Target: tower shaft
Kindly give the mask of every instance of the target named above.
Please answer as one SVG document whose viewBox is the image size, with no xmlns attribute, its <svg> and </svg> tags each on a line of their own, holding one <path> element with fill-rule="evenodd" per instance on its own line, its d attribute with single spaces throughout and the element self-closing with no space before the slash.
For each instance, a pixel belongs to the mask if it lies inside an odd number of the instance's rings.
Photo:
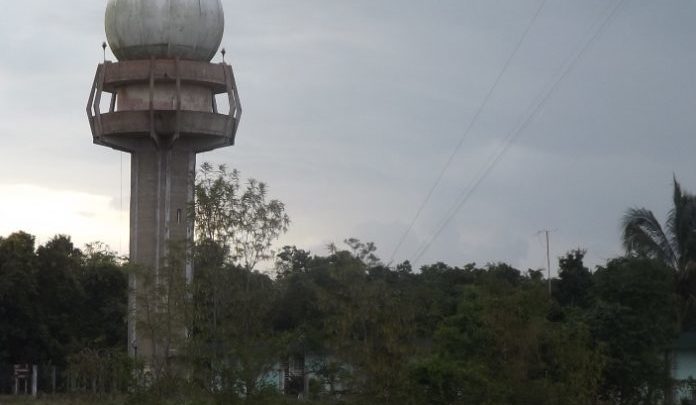
<svg viewBox="0 0 696 405">
<path fill-rule="evenodd" d="M 186 251 L 192 238 L 193 222 L 187 212 L 193 202 L 192 175 L 195 171 L 196 153 L 189 150 L 175 148 L 167 150 L 150 148 L 132 152 L 131 166 L 130 241 L 130 260 L 148 271 L 152 270 L 155 282 L 160 283 L 160 270 L 169 265 L 170 253 L 184 260 L 176 265 L 182 268 L 174 270 L 185 272 L 185 280 L 190 281 L 194 273 L 190 259 L 186 257 Z M 143 333 L 138 333 L 137 316 L 133 316 L 129 323 L 129 352 L 133 355 L 151 357 L 156 350 L 151 339 L 147 339 Z M 144 292 L 138 285 L 141 280 L 135 275 L 131 275 L 131 289 L 135 292 Z M 134 295 L 130 301 L 131 311 L 135 314 L 143 311 L 138 309 L 137 299 Z M 176 248 L 178 252 L 169 251 Z"/>
</svg>

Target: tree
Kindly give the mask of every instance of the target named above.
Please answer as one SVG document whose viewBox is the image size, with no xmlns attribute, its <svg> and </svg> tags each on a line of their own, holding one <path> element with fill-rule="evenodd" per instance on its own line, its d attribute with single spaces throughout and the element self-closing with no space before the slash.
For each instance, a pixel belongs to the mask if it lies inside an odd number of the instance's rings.
<svg viewBox="0 0 696 405">
<path fill-rule="evenodd" d="M 589 294 L 592 283 L 592 275 L 588 268 L 584 266 L 583 261 L 586 251 L 578 249 L 569 252 L 563 257 L 559 258 L 559 278 L 555 285 L 553 292 L 554 296 L 561 306 L 577 306 L 585 308 L 589 305 Z"/>
<path fill-rule="evenodd" d="M 555 322 L 548 319 L 551 303 L 542 279 L 521 276 L 519 272 L 508 265 L 493 265 L 485 272 L 477 272 L 476 282 L 465 286 L 456 312 L 442 321 L 435 332 L 433 353 L 418 362 L 412 371 L 414 381 L 428 403 L 435 404 L 558 404 L 588 404 L 594 398 L 602 364 L 597 351 L 591 347 L 589 331 L 583 323 L 575 321 Z"/>
<path fill-rule="evenodd" d="M 387 403 L 409 403 L 410 385 L 408 379 L 409 359 L 420 350 L 416 313 L 420 308 L 415 293 L 417 281 L 408 264 L 400 265 L 394 270 L 379 264 L 374 244 L 352 238 L 346 240 L 347 250 L 333 249 L 327 257 L 311 256 L 308 252 L 292 247 L 286 247 L 278 255 L 276 266 L 278 273 L 276 288 L 281 292 L 274 312 L 274 327 L 288 336 L 287 354 L 300 356 L 310 354 L 304 370 L 314 374 L 308 388 L 311 395 L 352 401 L 361 399 L 370 404 Z"/>
<path fill-rule="evenodd" d="M 86 246 L 82 256 L 81 271 L 78 278 L 84 299 L 81 312 L 81 328 L 80 335 L 83 346 L 100 349 L 113 348 L 127 348 L 127 312 L 128 276 L 119 262 L 115 252 L 110 251 L 106 245 L 99 243 L 91 243 Z"/>
<path fill-rule="evenodd" d="M 122 350 L 126 343 L 126 327 L 125 323 L 127 282 L 126 277 L 113 255 L 101 244 L 88 245 L 84 253 L 74 246 L 69 236 L 57 235 L 36 249 L 34 236 L 23 232 L 16 232 L 5 238 L 0 238 L 0 363 L 22 363 L 66 365 L 71 357 L 86 348 L 98 350 Z"/>
<path fill-rule="evenodd" d="M 652 212 L 644 208 L 630 208 L 625 214 L 622 222 L 624 247 L 629 255 L 652 258 L 658 260 L 668 267 L 674 274 L 674 288 L 679 297 L 677 316 L 680 330 L 693 330 L 696 326 L 696 314 L 693 310 L 696 305 L 696 196 L 682 190 L 680 185 L 674 176 L 673 205 L 668 215 L 664 229 Z M 671 355 L 667 349 L 664 355 L 664 366 L 666 370 L 671 370 Z M 670 379 L 665 388 L 668 403 L 672 401 L 671 395 L 672 391 Z"/>
<path fill-rule="evenodd" d="M 273 257 L 272 244 L 282 233 L 286 232 L 290 221 L 282 202 L 275 199 L 267 201 L 267 184 L 250 178 L 243 190 L 240 184 L 239 172 L 235 170 L 229 172 L 223 164 L 215 168 L 209 163 L 203 163 L 196 178 L 194 188 L 195 202 L 191 210 L 196 222 L 196 236 L 199 244 L 216 243 L 224 248 L 232 261 L 251 271 L 259 262 Z"/>
<path fill-rule="evenodd" d="M 311 252 L 299 249 L 295 246 L 284 246 L 280 252 L 276 256 L 276 261 L 275 265 L 278 278 L 284 278 L 289 276 L 294 273 L 305 273 L 308 269 L 308 264 L 311 259 Z"/>
<path fill-rule="evenodd" d="M 276 292 L 272 280 L 266 275 L 253 271 L 259 262 L 273 257 L 272 244 L 287 228 L 290 222 L 283 203 L 278 200 L 268 200 L 268 189 L 265 183 L 252 179 L 241 185 L 238 170 L 228 171 L 224 165 L 214 167 L 208 163 L 203 163 L 195 179 L 194 189 L 195 199 L 191 210 L 196 226 L 196 238 L 194 246 L 194 279 L 191 288 L 193 298 L 192 330 L 188 353 L 198 368 L 197 375 L 204 376 L 203 383 L 210 391 L 239 396 L 254 397 L 262 388 L 258 378 L 277 361 L 283 336 L 274 332 L 272 311 L 276 306 Z"/>
<path fill-rule="evenodd" d="M 185 274 L 182 270 L 185 257 L 185 247 L 177 243 L 173 243 L 170 247 L 164 264 L 156 270 L 133 263 L 128 263 L 126 267 L 138 280 L 139 287 L 135 296 L 137 312 L 137 327 L 148 347 L 137 347 L 138 353 L 145 353 L 151 366 L 156 389 L 161 392 L 167 389 L 167 384 L 177 377 L 179 371 L 173 363 L 174 355 L 185 345 L 187 336 L 187 328 L 191 323 L 191 291 Z"/>
<path fill-rule="evenodd" d="M 45 342 L 48 338 L 48 332 L 43 324 L 40 309 L 35 304 L 39 295 L 36 276 L 35 237 L 24 232 L 18 232 L 10 235 L 6 238 L 0 238 L 0 360 L 14 363 L 44 360 L 47 356 Z"/>
<path fill-rule="evenodd" d="M 622 221 L 623 235 L 623 244 L 628 254 L 656 259 L 660 261 L 673 270 L 676 274 L 677 291 L 683 300 L 682 318 L 684 318 L 696 301 L 696 196 L 681 190 L 681 186 L 674 177 L 673 206 L 669 212 L 665 226 L 661 226 L 651 210 L 643 208 L 632 208 L 626 211 Z"/>
<path fill-rule="evenodd" d="M 677 329 L 673 288 L 673 276 L 661 262 L 644 258 L 619 258 L 608 262 L 606 266 L 598 268 L 594 275 L 594 285 L 592 289 L 594 304 L 587 316 L 596 344 L 603 348 L 607 363 L 602 376 L 601 391 L 603 398 L 617 404 L 655 403 L 660 394 L 670 396 L 669 371 L 664 356 L 675 336 Z"/>
<path fill-rule="evenodd" d="M 58 363 L 64 363 L 66 356 L 70 353 L 80 350 L 82 342 L 82 317 L 75 316 L 76 308 L 81 308 L 84 301 L 84 295 L 79 280 L 83 256 L 81 251 L 75 247 L 68 236 L 60 235 L 54 237 L 45 244 L 37 249 L 37 268 L 36 277 L 39 294 L 35 304 L 40 310 L 43 325 L 47 328 L 48 360 Z"/>
</svg>

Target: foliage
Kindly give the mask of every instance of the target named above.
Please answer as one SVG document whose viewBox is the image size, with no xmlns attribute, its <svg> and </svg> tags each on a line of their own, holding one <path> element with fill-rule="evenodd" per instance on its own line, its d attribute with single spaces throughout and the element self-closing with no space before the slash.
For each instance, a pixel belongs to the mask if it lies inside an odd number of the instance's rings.
<svg viewBox="0 0 696 405">
<path fill-rule="evenodd" d="M 559 258 L 559 279 L 554 285 L 553 291 L 554 296 L 561 306 L 578 306 L 586 309 L 590 304 L 590 299 L 589 294 L 593 284 L 593 279 L 589 269 L 584 266 L 583 259 L 586 251 L 578 249 L 569 252 L 563 257 Z"/>
<path fill-rule="evenodd" d="M 135 291 L 137 327 L 146 343 L 146 347 L 136 347 L 141 357 L 147 358 L 153 374 L 152 378 L 156 381 L 164 380 L 171 377 L 179 371 L 172 362 L 177 349 L 183 346 L 186 340 L 186 329 L 191 322 L 192 312 L 189 287 L 186 278 L 183 261 L 185 248 L 171 245 L 169 251 L 174 253 L 169 255 L 161 267 L 155 270 L 132 263 L 128 263 L 126 268 L 137 281 L 139 288 Z"/>
<path fill-rule="evenodd" d="M 142 375 L 142 365 L 130 358 L 124 350 L 114 349 L 106 349 L 98 350 L 86 348 L 68 357 L 68 372 L 69 380 L 68 384 L 71 392 L 82 392 L 95 394 L 114 393 L 125 393 L 136 384 L 138 375 Z"/>
<path fill-rule="evenodd" d="M 609 262 L 595 272 L 593 293 L 595 304 L 587 317 L 595 340 L 602 348 L 607 362 L 602 378 L 601 395 L 616 404 L 653 403 L 659 395 L 664 395 L 661 391 L 670 377 L 664 366 L 664 355 L 677 335 L 676 300 L 672 288 L 672 273 L 661 263 L 647 259 L 621 258 Z"/>
<path fill-rule="evenodd" d="M 80 316 L 80 327 L 81 347 L 87 347 L 99 349 L 121 348 L 126 347 L 127 343 L 126 323 L 128 282 L 126 272 L 115 253 L 109 250 L 107 246 L 97 243 L 87 244 L 82 256 L 81 269 L 78 274 L 78 281 L 81 287 L 84 307 L 89 309 Z"/>
<path fill-rule="evenodd" d="M 673 182 L 673 206 L 668 215 L 665 227 L 661 226 L 652 211 L 644 208 L 632 208 L 626 211 L 622 222 L 624 246 L 628 255 L 638 257 L 654 259 L 662 263 L 673 272 L 673 289 L 678 297 L 676 308 L 678 327 L 681 331 L 692 331 L 696 329 L 696 273 L 696 195 L 683 191 L 675 176 Z M 663 390 L 666 396 L 665 401 L 672 402 L 672 381 L 668 379 Z M 670 354 L 665 354 L 664 359 L 664 374 L 668 374 L 672 368 Z"/>
<path fill-rule="evenodd" d="M 409 273 L 397 273 L 379 265 L 372 245 L 348 240 L 352 252 L 340 251 L 328 257 L 328 262 L 320 263 L 325 279 L 316 293 L 318 307 L 323 315 L 321 326 L 324 335 L 323 340 L 327 350 L 334 355 L 337 361 L 348 366 L 351 371 L 343 380 L 347 390 L 358 398 L 368 398 L 375 402 L 402 403 L 408 396 L 407 370 L 408 360 L 417 350 L 414 330 L 415 311 L 408 287 Z M 367 258 L 366 264 L 362 259 Z"/>
<path fill-rule="evenodd" d="M 196 222 L 196 235 L 199 243 L 207 243 L 214 242 L 223 247 L 234 263 L 239 264 L 251 271 L 261 261 L 274 257 L 270 249 L 274 240 L 287 230 L 290 221 L 283 203 L 275 199 L 267 201 L 267 184 L 250 178 L 243 189 L 240 183 L 239 171 L 235 170 L 229 172 L 223 164 L 215 168 L 210 163 L 203 163 L 196 177 L 194 187 L 195 203 L 190 211 Z"/>
<path fill-rule="evenodd" d="M 79 252 L 62 236 L 35 250 L 32 235 L 14 234 L 0 241 L 0 268 L 8 277 L 0 282 L 27 287 L 40 283 L 58 300 L 61 292 L 72 291 L 80 312 L 64 324 L 53 320 L 48 300 L 39 299 L 36 288 L 14 290 L 1 285 L 3 293 L 24 301 L 23 313 L 33 316 L 21 324 L 0 323 L 0 335 L 9 343 L 36 330 L 37 342 L 3 346 L 18 353 L 37 353 L 28 362 L 60 359 L 69 366 L 75 391 L 98 392 L 129 389 L 128 403 L 291 403 L 291 399 L 276 391 L 264 376 L 290 358 L 313 358 L 304 365 L 311 378 L 304 396 L 314 401 L 381 404 L 536 403 L 589 403 L 601 399 L 616 403 L 654 402 L 663 396 L 666 376 L 663 357 L 675 330 L 673 273 L 658 262 L 636 258 L 615 259 L 591 274 L 582 264 L 583 251 L 572 251 L 560 259 L 560 278 L 554 281 L 554 297 L 549 298 L 544 278 L 533 270 L 524 275 L 507 264 L 453 267 L 438 262 L 414 272 L 408 262 L 389 269 L 380 263 L 373 245 L 348 238 L 345 251 L 337 248 L 326 257 L 293 247 L 284 247 L 276 258 L 277 278 L 228 262 L 223 247 L 216 243 L 196 245 L 194 260 L 197 271 L 192 283 L 187 282 L 173 254 L 156 275 L 128 263 L 124 268 L 135 273 L 147 292 L 140 298 L 141 309 L 151 310 L 143 326 L 157 347 L 151 374 L 129 362 L 117 348 L 124 348 L 126 272 L 115 256 L 97 244 Z M 296 396 L 304 390 L 302 379 L 286 391 Z M 40 331 L 59 331 L 51 341 Z M 172 253 L 185 251 L 172 246 Z"/>
<path fill-rule="evenodd" d="M 207 268 L 197 273 L 193 286 L 195 291 L 194 332 L 189 340 L 187 354 L 195 360 L 200 381 L 210 391 L 233 395 L 255 396 L 263 391 L 263 382 L 259 378 L 271 369 L 278 360 L 284 348 L 285 342 L 283 334 L 275 331 L 272 326 L 272 312 L 275 302 L 275 288 L 269 276 L 227 264 L 220 269 Z M 216 298 L 214 284 L 223 287 Z"/>
<path fill-rule="evenodd" d="M 422 394 L 433 404 L 562 403 L 590 403 L 596 389 L 601 368 L 599 354 L 588 345 L 589 333 L 580 322 L 553 322 L 546 318 L 551 306 L 544 284 L 539 281 L 514 275 L 508 266 L 491 267 L 476 283 L 465 288 L 457 312 L 443 321 L 435 333 L 435 350 L 414 368 L 413 375 L 421 388 Z"/>
<path fill-rule="evenodd" d="M 623 220 L 623 242 L 627 252 L 659 260 L 676 270 L 682 272 L 693 266 L 696 261 L 696 196 L 682 191 L 680 184 L 674 178 L 673 206 L 668 215 L 665 229 L 661 226 L 651 211 L 644 208 L 634 208 L 627 210 Z"/>
<path fill-rule="evenodd" d="M 386 267 L 378 258 L 375 244 L 349 237 L 341 247 L 331 244 L 327 256 L 286 245 L 275 257 L 275 274 L 255 271 L 258 261 L 271 258 L 271 245 L 289 224 L 283 203 L 268 199 L 266 186 L 253 180 L 241 186 L 238 172 L 205 164 L 199 174 L 193 211 L 198 225 L 195 246 L 169 246 L 169 255 L 157 272 L 124 262 L 98 242 L 78 250 L 67 236 L 58 236 L 37 247 L 33 235 L 19 232 L 0 239 L 0 363 L 48 363 L 68 367 L 70 387 L 81 394 L 64 402 L 161 403 L 224 404 L 291 404 L 301 397 L 307 404 L 513 404 L 668 403 L 671 390 L 668 351 L 683 321 L 684 305 L 691 291 L 690 280 L 693 197 L 675 184 L 675 205 L 661 238 L 655 219 L 643 211 L 628 211 L 624 236 L 630 256 L 612 259 L 592 272 L 583 264 L 585 250 L 573 250 L 559 259 L 559 278 L 552 281 L 552 297 L 542 271 L 529 270 L 524 274 L 506 263 L 454 267 L 440 262 L 413 269 L 409 262 Z M 134 362 L 125 355 L 128 274 L 138 283 L 139 330 L 149 347 L 137 348 L 148 357 L 148 364 Z M 277 372 L 291 366 L 304 369 L 287 379 L 285 389 L 277 390 Z M 192 281 L 180 270 L 189 259 L 196 270 Z"/>
<path fill-rule="evenodd" d="M 2 322 L 0 326 L 0 361 L 17 363 L 31 359 L 43 359 L 47 357 L 47 327 L 42 320 L 41 309 L 35 303 L 39 294 L 38 288 L 35 246 L 35 240 L 33 236 L 23 232 L 17 232 L 5 238 L 0 238 L 0 318 Z"/>
<path fill-rule="evenodd" d="M 53 238 L 44 245 L 35 248 L 34 237 L 24 232 L 16 232 L 6 238 L 0 238 L 0 324 L 0 363 L 24 363 L 66 365 L 68 357 L 86 347 L 97 349 L 115 346 L 124 347 L 127 285 L 125 272 L 110 254 L 93 246 L 86 254 L 74 247 L 69 237 L 60 235 Z"/>
<path fill-rule="evenodd" d="M 666 224 L 663 228 L 652 212 L 644 208 L 632 208 L 627 210 L 623 218 L 623 244 L 628 254 L 655 259 L 670 267 L 676 273 L 675 282 L 675 288 L 681 298 L 680 320 L 683 329 L 691 329 L 696 328 L 696 315 L 693 310 L 696 306 L 696 195 L 683 191 L 680 185 L 674 178 L 673 206 L 668 215 Z"/>
</svg>

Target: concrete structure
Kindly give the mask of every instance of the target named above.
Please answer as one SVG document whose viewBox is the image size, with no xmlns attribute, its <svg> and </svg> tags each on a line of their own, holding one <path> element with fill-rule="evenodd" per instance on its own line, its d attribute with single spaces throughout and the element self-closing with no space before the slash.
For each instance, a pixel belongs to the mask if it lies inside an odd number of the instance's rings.
<svg viewBox="0 0 696 405">
<path fill-rule="evenodd" d="M 214 64 L 209 62 L 219 49 L 224 27 L 224 17 L 220 0 L 109 0 L 107 7 L 105 23 L 107 39 L 118 62 L 105 62 L 98 66 L 88 103 L 87 112 L 95 144 L 131 153 L 130 259 L 156 275 L 165 262 L 171 242 L 189 242 L 193 234 L 193 225 L 187 217 L 187 210 L 193 199 L 192 178 L 196 163 L 196 153 L 233 145 L 241 113 L 235 80 L 231 67 L 224 63 Z M 138 280 L 132 275 L 130 304 L 129 331 L 129 353 L 146 357 L 153 354 L 153 344 L 137 328 L 139 312 L 137 306 Z M 229 104 L 229 114 L 219 112 L 215 95 L 222 95 Z M 192 276 L 191 264 L 181 264 L 189 281 Z M 111 96 L 110 103 L 101 103 L 107 94 Z"/>
<path fill-rule="evenodd" d="M 183 59 L 210 61 L 216 53 L 221 42 L 224 30 L 224 16 L 220 0 L 202 0 L 198 1 L 180 0 L 110 0 L 107 6 L 105 21 L 105 27 L 109 44 L 114 54 L 120 61 L 127 60 L 148 59 L 152 57 L 167 59 L 172 59 L 178 56 Z"/>
</svg>

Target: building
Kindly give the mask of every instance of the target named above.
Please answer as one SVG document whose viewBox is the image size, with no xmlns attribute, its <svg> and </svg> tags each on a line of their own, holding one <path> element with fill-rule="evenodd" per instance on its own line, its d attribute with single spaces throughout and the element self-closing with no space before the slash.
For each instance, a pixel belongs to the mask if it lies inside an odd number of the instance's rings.
<svg viewBox="0 0 696 405">
<path fill-rule="evenodd" d="M 227 63 L 210 63 L 219 50 L 224 31 L 224 15 L 221 0 L 109 0 L 106 10 L 105 27 L 107 40 L 118 62 L 105 61 L 98 66 L 88 101 L 87 111 L 94 143 L 131 154 L 130 249 L 130 260 L 140 266 L 158 283 L 161 268 L 167 265 L 170 246 L 177 244 L 185 250 L 193 235 L 193 224 L 187 213 L 193 199 L 193 173 L 196 167 L 196 153 L 233 145 L 242 110 L 232 69 Z M 129 353 L 133 356 L 149 357 L 163 352 L 156 339 L 151 339 L 138 326 L 145 313 L 137 298 L 143 293 L 143 277 L 132 275 L 130 280 Z M 183 259 L 176 265 L 189 281 L 193 275 L 193 270 L 189 260 Z M 229 106 L 229 112 L 220 111 L 218 104 Z"/>
</svg>

